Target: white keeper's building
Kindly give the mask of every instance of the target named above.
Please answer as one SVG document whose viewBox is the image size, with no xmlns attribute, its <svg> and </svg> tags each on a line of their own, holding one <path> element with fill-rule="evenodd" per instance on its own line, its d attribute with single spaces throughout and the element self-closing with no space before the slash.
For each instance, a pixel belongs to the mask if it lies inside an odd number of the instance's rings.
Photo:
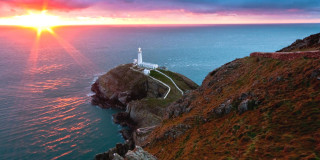
<svg viewBox="0 0 320 160">
<path fill-rule="evenodd" d="M 134 60 L 134 64 L 136 64 L 141 67 L 151 69 L 157 69 L 159 67 L 158 64 L 154 64 L 145 62 L 143 62 L 142 56 L 142 52 L 141 48 L 138 48 L 138 57 L 137 61 L 135 58 Z"/>
</svg>

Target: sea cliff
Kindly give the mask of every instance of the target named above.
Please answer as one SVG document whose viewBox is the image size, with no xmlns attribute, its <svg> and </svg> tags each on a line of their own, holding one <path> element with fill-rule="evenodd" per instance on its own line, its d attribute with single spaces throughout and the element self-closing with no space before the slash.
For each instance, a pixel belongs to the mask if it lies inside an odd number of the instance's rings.
<svg viewBox="0 0 320 160">
<path fill-rule="evenodd" d="M 105 106 L 112 99 L 118 99 L 114 103 L 118 108 L 127 109 L 124 113 L 118 114 L 120 123 L 130 126 L 131 130 L 129 136 L 130 140 L 126 142 L 129 147 L 125 146 L 126 150 L 122 151 L 120 144 L 114 149 L 105 153 L 97 155 L 95 159 L 111 159 L 115 158 L 120 150 L 119 156 L 129 159 L 124 152 L 131 150 L 137 145 L 143 148 L 136 147 L 142 154 L 153 154 L 152 158 L 165 159 L 320 159 L 320 149 L 320 66 L 319 51 L 305 52 L 314 49 L 320 42 L 320 33 L 303 39 L 308 44 L 303 47 L 301 40 L 282 50 L 287 53 L 280 52 L 272 53 L 254 53 L 250 56 L 232 61 L 210 72 L 199 87 L 193 86 L 188 79 L 172 72 L 172 77 L 179 81 L 181 86 L 188 86 L 181 96 L 176 89 L 166 101 L 160 98 L 165 92 L 165 87 L 153 87 L 149 94 L 148 87 L 143 89 L 144 96 L 129 96 L 128 101 L 119 100 L 119 96 L 113 96 L 115 89 L 106 94 L 109 84 L 104 87 L 101 82 L 104 78 L 100 78 L 93 86 L 93 90 L 97 93 L 92 102 Z M 153 83 L 147 77 L 144 84 Z M 123 82 L 113 82 L 119 86 Z M 120 90 L 120 93 L 127 90 Z M 140 85 L 145 87 L 150 85 Z M 102 156 L 107 154 L 112 156 Z M 97 92 L 96 88 L 100 88 Z"/>
</svg>

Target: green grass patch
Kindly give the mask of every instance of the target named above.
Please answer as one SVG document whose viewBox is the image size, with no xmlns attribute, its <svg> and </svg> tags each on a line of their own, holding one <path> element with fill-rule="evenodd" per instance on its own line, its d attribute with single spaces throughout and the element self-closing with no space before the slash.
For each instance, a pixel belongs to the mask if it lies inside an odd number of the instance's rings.
<svg viewBox="0 0 320 160">
<path fill-rule="evenodd" d="M 146 98 L 142 100 L 144 103 L 151 107 L 165 107 L 169 105 L 171 103 L 177 99 L 173 99 L 172 97 L 170 98 L 168 97 L 167 99 L 157 98 Z"/>
<path fill-rule="evenodd" d="M 174 85 L 171 81 L 171 80 L 166 77 L 163 75 L 155 71 L 151 70 L 150 75 L 151 76 L 157 79 L 170 86 L 171 90 L 167 98 L 167 99 L 171 99 L 175 100 L 181 97 L 182 96 L 181 94 Z"/>
<path fill-rule="evenodd" d="M 179 74 L 169 71 L 163 70 L 158 70 L 161 72 L 165 74 L 171 78 L 176 84 L 180 89 L 184 91 L 191 90 L 191 88 L 187 85 L 189 84 L 186 84 L 184 80 Z"/>
</svg>

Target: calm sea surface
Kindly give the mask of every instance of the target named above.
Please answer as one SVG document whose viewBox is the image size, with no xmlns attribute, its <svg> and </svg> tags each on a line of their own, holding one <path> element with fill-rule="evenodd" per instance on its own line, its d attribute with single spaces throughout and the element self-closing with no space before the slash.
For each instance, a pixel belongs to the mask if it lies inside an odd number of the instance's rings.
<svg viewBox="0 0 320 160">
<path fill-rule="evenodd" d="M 302 24 L 298 25 L 250 25 L 179 27 L 62 27 L 53 29 L 54 33 L 44 32 L 38 39 L 34 30 L 26 28 L 0 27 L 0 159 L 92 159 L 96 153 L 102 152 L 124 140 L 118 132 L 122 128 L 112 123 L 111 115 L 117 110 L 104 110 L 90 104 L 90 86 L 97 77 L 103 73 L 120 64 L 129 63 L 137 56 L 137 47 L 142 46 L 144 60 L 166 66 L 171 70 L 185 75 L 200 85 L 207 73 L 229 61 L 246 56 L 255 51 L 275 51 L 290 44 L 298 38 L 302 38 L 320 31 L 320 24 Z"/>
</svg>

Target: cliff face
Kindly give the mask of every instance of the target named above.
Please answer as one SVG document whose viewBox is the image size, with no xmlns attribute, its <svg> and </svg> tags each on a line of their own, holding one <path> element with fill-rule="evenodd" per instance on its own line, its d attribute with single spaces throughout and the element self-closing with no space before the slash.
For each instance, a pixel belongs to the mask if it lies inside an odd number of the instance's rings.
<svg viewBox="0 0 320 160">
<path fill-rule="evenodd" d="M 317 50 L 319 50 L 320 48 L 320 33 L 317 34 L 311 35 L 310 36 L 303 39 L 304 40 L 299 39 L 297 40 L 289 46 L 282 49 L 277 52 L 283 52 L 300 51 Z"/>
<path fill-rule="evenodd" d="M 169 79 L 155 71 L 151 71 L 151 76 L 146 76 L 140 71 L 144 70 L 130 64 L 124 64 L 126 65 L 121 65 L 111 70 L 107 73 L 98 78 L 98 79 L 92 86 L 92 91 L 96 93 L 92 98 L 92 104 L 101 106 L 103 108 L 116 108 L 124 111 L 113 115 L 114 122 L 124 126 L 128 126 L 129 130 L 124 129 L 121 131 L 125 139 L 128 140 L 125 144 L 118 144 L 116 148 L 113 148 L 103 153 L 97 155 L 95 159 L 113 159 L 115 152 L 123 157 L 127 151 L 134 149 L 134 145 L 140 145 L 148 136 L 154 128 L 162 122 L 166 110 L 166 106 L 180 98 L 182 95 Z M 160 70 L 170 77 L 182 91 L 186 92 L 195 89 L 199 86 L 185 76 L 169 71 Z M 157 79 L 170 86 L 170 92 L 168 92 L 168 87 L 162 84 L 155 79 Z M 162 99 L 167 92 L 169 93 L 166 99 Z"/>
<path fill-rule="evenodd" d="M 137 72 L 129 68 L 133 67 L 133 64 L 124 64 L 126 65 L 121 65 L 111 70 L 106 74 L 99 77 L 97 81 L 92 85 L 92 91 L 96 93 L 93 97 L 92 102 L 97 105 L 101 106 L 103 108 L 110 108 L 110 107 L 122 109 L 126 109 L 126 105 L 130 102 L 134 100 L 139 100 L 146 97 L 151 98 L 158 98 L 163 96 L 167 89 L 166 87 L 160 84 L 149 78 L 143 74 Z"/>
<path fill-rule="evenodd" d="M 167 107 L 164 121 L 150 135 L 142 144 L 146 150 L 160 159 L 257 159 L 284 159 L 319 158 L 320 150 L 320 59 L 308 58 L 301 57 L 293 60 L 282 60 L 260 57 L 246 57 L 226 64 L 208 74 L 199 89 L 193 91 Z"/>
</svg>

